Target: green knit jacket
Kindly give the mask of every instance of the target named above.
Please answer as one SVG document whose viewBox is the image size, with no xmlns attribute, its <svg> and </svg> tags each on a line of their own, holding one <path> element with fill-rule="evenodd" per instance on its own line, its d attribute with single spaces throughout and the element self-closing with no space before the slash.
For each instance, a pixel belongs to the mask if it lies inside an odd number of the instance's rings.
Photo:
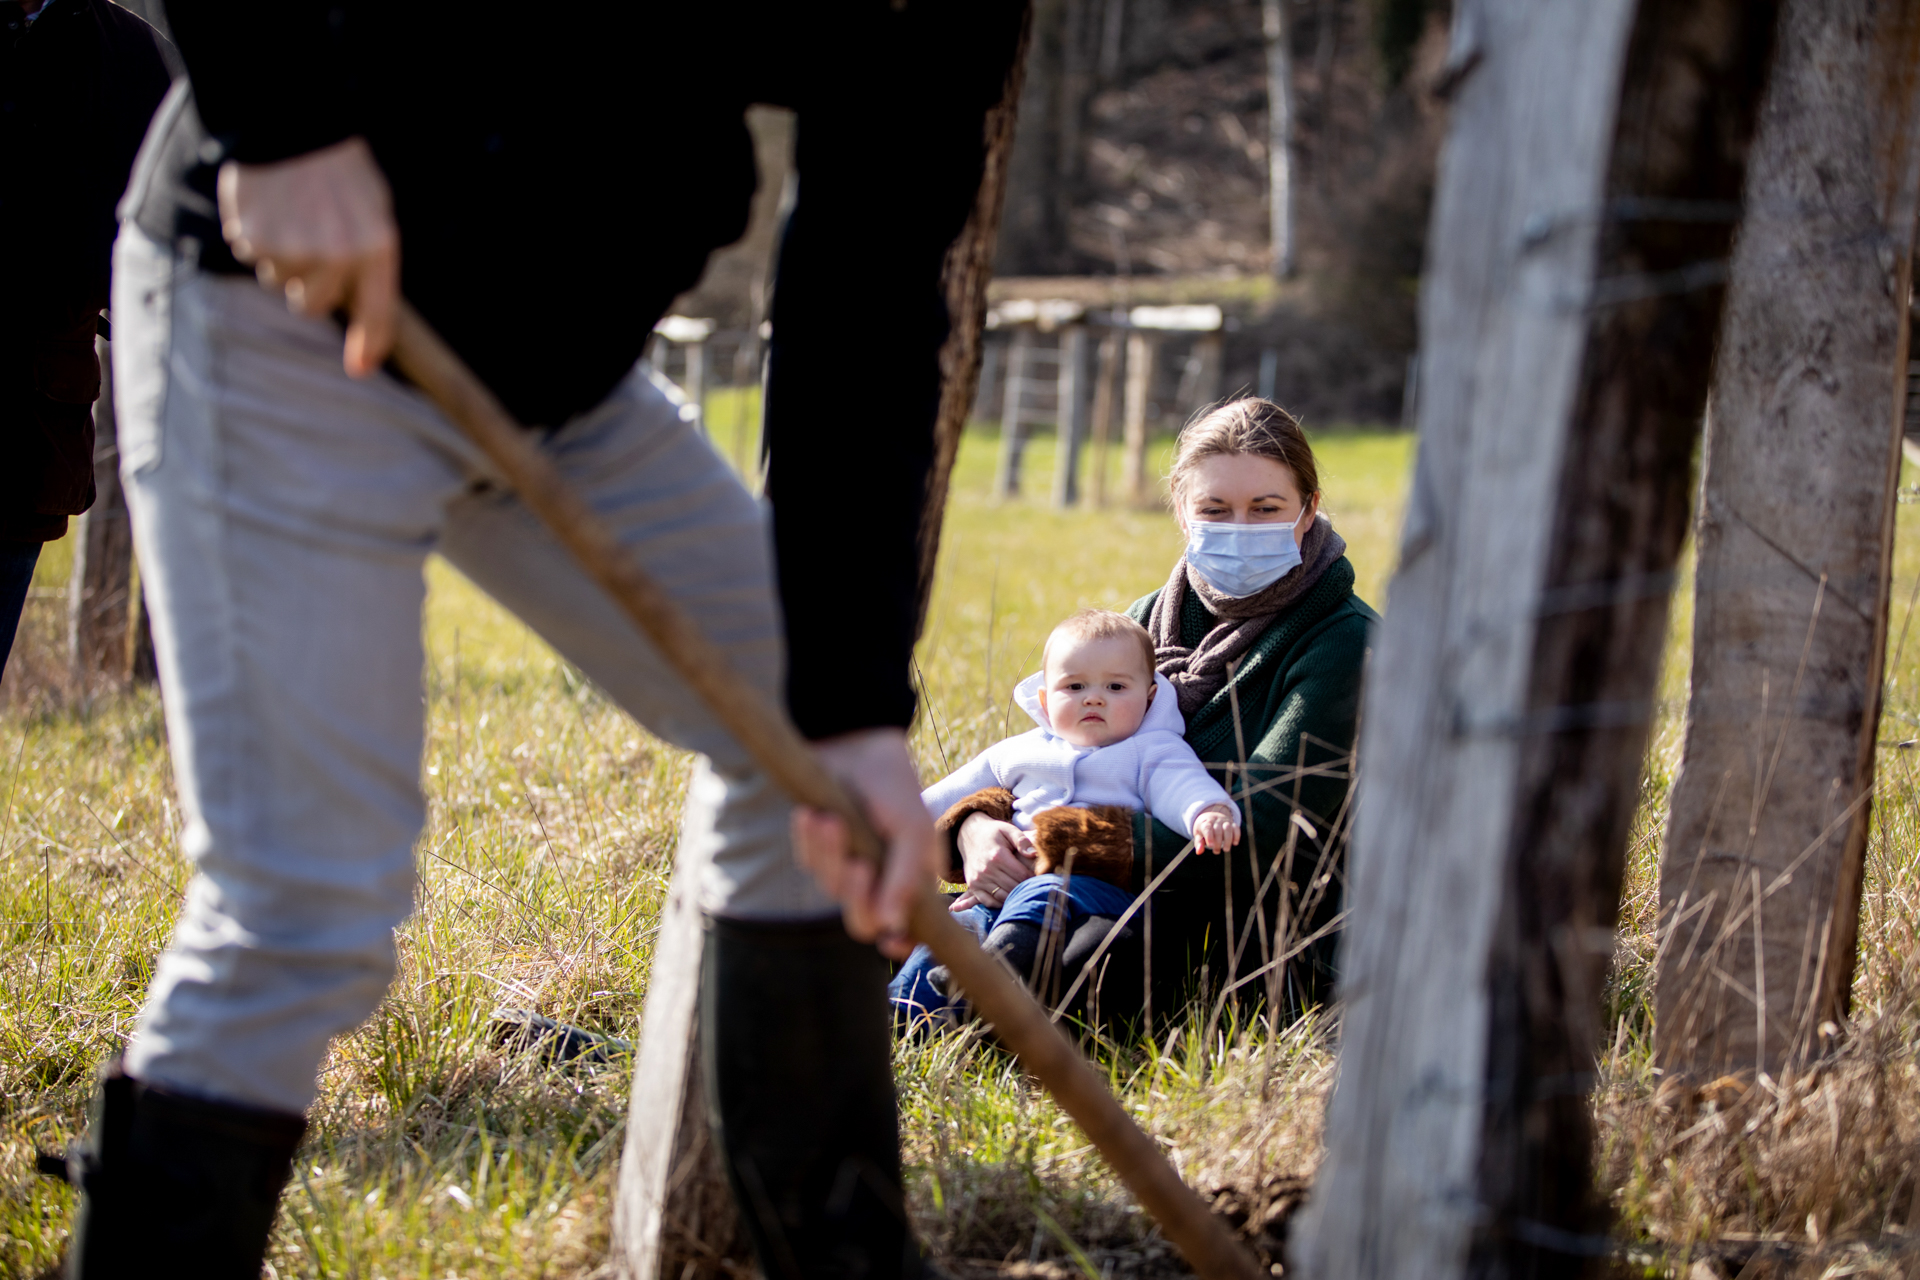
<svg viewBox="0 0 1920 1280">
<path fill-rule="evenodd" d="M 1186 741 L 1233 794 L 1280 776 L 1286 780 L 1251 797 L 1251 819 L 1240 844 L 1224 855 L 1193 852 L 1151 896 L 1155 987 L 1163 987 L 1178 974 L 1196 978 L 1205 965 L 1215 986 L 1224 971 L 1229 868 L 1236 933 L 1245 929 L 1256 883 L 1284 852 L 1296 806 L 1316 836 L 1297 836 L 1292 870 L 1297 894 L 1308 890 L 1316 865 L 1331 873 L 1304 933 L 1338 913 L 1345 877 L 1337 845 L 1321 863 L 1322 842 L 1335 822 L 1351 822 L 1343 815 L 1359 712 L 1360 687 L 1371 633 L 1380 616 L 1353 593 L 1355 573 L 1342 556 L 1294 609 L 1276 619 L 1242 660 L 1231 683 L 1188 720 Z M 1135 886 L 1144 887 L 1179 854 L 1187 839 L 1159 821 L 1135 815 Z M 1190 591 L 1181 618 L 1182 643 L 1196 646 L 1218 621 Z M 1245 974 L 1261 965 L 1257 925 L 1245 945 L 1236 972 Z M 1128 614 L 1145 625 L 1159 592 L 1135 601 Z M 1330 979 L 1331 941 L 1315 949 L 1309 961 Z M 1278 896 L 1269 892 L 1266 916 L 1271 929 Z"/>
</svg>

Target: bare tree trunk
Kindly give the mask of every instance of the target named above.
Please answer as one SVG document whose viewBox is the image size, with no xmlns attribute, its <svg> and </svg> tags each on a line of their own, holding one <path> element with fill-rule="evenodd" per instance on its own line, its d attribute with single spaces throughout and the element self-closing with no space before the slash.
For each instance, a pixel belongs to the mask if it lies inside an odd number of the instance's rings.
<svg viewBox="0 0 1920 1280">
<path fill-rule="evenodd" d="M 1757 131 L 1713 394 L 1701 493 L 1692 681 L 1682 769 L 1675 785 L 1661 871 L 1662 939 L 1658 975 L 1657 1059 L 1670 1073 L 1780 1072 L 1818 1049 L 1820 1023 L 1844 1017 L 1851 983 L 1879 713 L 1906 379 L 1910 266 L 1920 174 L 1920 11 L 1863 0 L 1786 0 L 1769 90 Z"/>
<path fill-rule="evenodd" d="M 986 244 L 988 255 L 997 257 L 1001 273 L 1011 275 L 1064 275 L 1070 253 L 1065 187 L 1062 176 L 1069 164 L 1063 153 L 1063 111 L 1069 101 L 1066 74 L 1069 7 L 1076 0 L 1029 0 L 1028 31 L 1023 46 L 1019 96 L 1005 106 L 1004 122 L 1012 136 L 1017 115 L 1018 129 L 1005 162 L 1002 198 L 996 210 L 998 234 Z"/>
<path fill-rule="evenodd" d="M 707 1129 L 696 1028 L 697 995 L 704 937 L 699 920 L 697 871 L 685 856 L 677 863 L 654 959 L 614 1208 L 609 1262 L 620 1280 L 711 1280 L 751 1269 L 750 1252 Z M 920 614 L 923 625 L 930 596 L 952 466 L 978 383 L 989 280 L 1028 37 L 1023 31 L 1002 102 L 986 116 L 986 166 L 972 215 L 948 253 L 943 280 L 952 329 L 940 353 L 942 387 L 935 428 L 935 455 L 920 532 Z"/>
<path fill-rule="evenodd" d="M 1321 1280 L 1580 1275 L 1605 1217 L 1591 1186 L 1587 1105 L 1604 980 L 1667 614 L 1668 583 L 1688 524 L 1690 466 L 1721 302 L 1717 271 L 1733 231 L 1724 218 L 1619 216 L 1620 211 L 1723 209 L 1736 200 L 1772 22 L 1770 6 L 1735 0 L 1484 0 L 1456 12 L 1456 86 L 1422 301 L 1421 449 L 1393 594 L 1368 675 L 1347 951 L 1340 1079 L 1300 1253 L 1304 1272 Z"/>
<path fill-rule="evenodd" d="M 1262 18 L 1268 70 L 1268 150 L 1270 189 L 1271 272 L 1278 279 L 1289 279 L 1295 272 L 1293 165 L 1292 145 L 1293 91 L 1289 29 L 1285 8 L 1287 0 L 1262 0 Z"/>
<path fill-rule="evenodd" d="M 1126 5 L 1126 0 L 1103 0 L 1104 13 L 1101 25 L 1100 47 L 1098 69 L 1102 81 L 1109 84 L 1117 81 L 1123 68 L 1123 33 Z"/>
</svg>

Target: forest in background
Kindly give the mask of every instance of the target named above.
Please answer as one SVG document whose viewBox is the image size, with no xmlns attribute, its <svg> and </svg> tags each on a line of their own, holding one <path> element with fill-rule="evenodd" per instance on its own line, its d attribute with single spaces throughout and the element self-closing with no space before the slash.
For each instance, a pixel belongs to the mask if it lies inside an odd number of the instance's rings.
<svg viewBox="0 0 1920 1280">
<path fill-rule="evenodd" d="M 1445 119 L 1439 83 L 1448 15 L 1445 0 L 1282 0 L 1291 64 L 1297 271 L 1286 281 L 1272 279 L 1269 236 L 1267 61 L 1260 0 L 1038 0 L 996 266 L 998 278 L 1025 297 L 1044 291 L 1035 276 L 1105 280 L 1111 301 L 1216 301 L 1229 315 L 1221 387 L 1226 391 L 1254 389 L 1262 351 L 1276 352 L 1275 397 L 1315 423 L 1399 421 L 1407 366 L 1416 344 L 1415 312 L 1435 163 Z M 764 317 L 783 198 L 790 195 L 792 120 L 789 113 L 756 107 L 749 115 L 762 171 L 751 228 L 741 242 L 715 255 L 700 285 L 675 305 L 680 313 L 715 318 L 723 329 L 756 328 Z"/>
</svg>

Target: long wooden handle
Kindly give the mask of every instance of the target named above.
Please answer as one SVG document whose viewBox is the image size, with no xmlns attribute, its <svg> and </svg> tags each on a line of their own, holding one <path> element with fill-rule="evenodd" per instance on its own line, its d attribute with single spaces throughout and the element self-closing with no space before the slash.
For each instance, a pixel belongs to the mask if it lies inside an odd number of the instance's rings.
<svg viewBox="0 0 1920 1280">
<path fill-rule="evenodd" d="M 399 313 L 393 360 L 493 462 L 527 507 L 541 519 L 677 670 L 756 761 L 799 803 L 839 814 L 848 824 L 854 853 L 877 864 L 884 859 L 884 843 L 847 789 L 829 772 L 781 709 L 736 675 L 720 650 L 705 640 L 696 624 L 624 547 L 453 350 L 403 300 Z M 910 924 L 1005 1042 L 1069 1113 L 1200 1276 L 1210 1280 L 1266 1280 L 1265 1274 L 1226 1226 L 1176 1174 L 1153 1142 L 1133 1123 L 1090 1066 L 1027 990 L 1003 965 L 986 955 L 969 932 L 957 923 L 929 884 L 913 900 Z"/>
</svg>

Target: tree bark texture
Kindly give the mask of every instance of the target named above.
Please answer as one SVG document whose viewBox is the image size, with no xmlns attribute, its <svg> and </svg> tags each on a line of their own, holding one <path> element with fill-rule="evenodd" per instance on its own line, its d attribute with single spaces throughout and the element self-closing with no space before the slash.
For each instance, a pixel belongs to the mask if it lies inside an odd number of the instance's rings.
<svg viewBox="0 0 1920 1280">
<path fill-rule="evenodd" d="M 1697 528 L 1698 560 L 1691 689 L 1681 771 L 1674 787 L 1661 871 L 1662 940 L 1658 966 L 1656 1052 L 1662 1067 L 1679 1074 L 1788 1069 L 1818 1047 L 1820 1023 L 1845 1016 L 1852 977 L 1888 621 L 1888 591 L 1906 384 L 1910 266 L 1920 174 L 1920 10 L 1879 0 L 1785 0 L 1770 84 L 1756 135 L 1713 390 Z"/>
<path fill-rule="evenodd" d="M 1423 295 L 1419 457 L 1397 572 L 1365 695 L 1339 1084 L 1298 1260 L 1316 1279 L 1579 1275 L 1604 1220 L 1591 1188 L 1587 1098 L 1599 1037 L 1600 1000 L 1664 635 L 1671 576 L 1688 522 L 1690 461 L 1705 397 L 1732 223 L 1723 212 L 1737 201 L 1772 28 L 1772 6 L 1732 0 L 1478 0 L 1455 11 L 1451 129 L 1442 159 Z"/>
<path fill-rule="evenodd" d="M 1088 506 L 1098 508 L 1105 506 L 1109 449 L 1115 412 L 1116 387 L 1121 359 L 1121 331 L 1114 329 L 1103 334 L 1098 350 L 1091 418 L 1091 452 L 1089 481 L 1086 490 Z"/>
<path fill-rule="evenodd" d="M 1285 7 L 1289 0 L 1262 0 L 1262 25 L 1267 57 L 1269 194 L 1270 210 L 1271 273 L 1278 279 L 1289 279 L 1295 272 L 1292 130 L 1293 112 L 1293 83 L 1289 28 Z"/>
<path fill-rule="evenodd" d="M 943 382 L 936 422 L 934 463 L 929 476 L 919 538 L 919 630 L 923 629 L 934 582 L 944 513 L 959 445 L 978 388 L 987 305 L 987 287 L 991 278 L 1032 26 L 1032 8 L 1029 4 L 1002 101 L 986 115 L 986 161 L 973 213 L 948 253 L 944 271 L 944 286 L 951 329 L 939 356 Z"/>
</svg>

